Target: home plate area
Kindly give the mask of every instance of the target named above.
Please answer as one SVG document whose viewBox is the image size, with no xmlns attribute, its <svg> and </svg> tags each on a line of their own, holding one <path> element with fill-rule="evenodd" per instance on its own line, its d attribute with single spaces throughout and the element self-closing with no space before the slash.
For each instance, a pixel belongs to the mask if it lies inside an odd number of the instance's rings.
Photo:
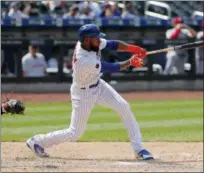
<svg viewBox="0 0 204 173">
<path fill-rule="evenodd" d="M 150 172 L 156 171 L 167 172 L 203 172 L 203 146 L 202 142 L 186 142 L 151 142 L 145 143 L 145 147 L 151 151 L 155 158 L 153 161 L 143 161 L 135 160 L 133 151 L 132 151 L 130 143 L 126 142 L 84 142 L 64 143 L 45 150 L 50 154 L 50 158 L 41 159 L 36 157 L 26 146 L 25 143 L 17 142 L 2 142 L 2 160 L 1 166 L 2 172 L 40 172 L 74 172 L 72 171 L 81 172 L 85 171 L 88 172 Z"/>
</svg>

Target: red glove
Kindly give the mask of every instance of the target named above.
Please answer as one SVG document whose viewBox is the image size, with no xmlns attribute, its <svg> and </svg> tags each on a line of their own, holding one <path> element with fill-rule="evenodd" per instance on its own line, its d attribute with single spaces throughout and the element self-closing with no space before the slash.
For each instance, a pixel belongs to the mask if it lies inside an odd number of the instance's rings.
<svg viewBox="0 0 204 173">
<path fill-rule="evenodd" d="M 142 59 L 140 58 L 136 55 L 137 54 L 133 55 L 130 59 L 130 65 L 138 68 L 138 67 L 142 67 L 144 64 Z"/>
<path fill-rule="evenodd" d="M 137 55 L 137 57 L 143 59 L 145 56 L 146 58 L 146 50 L 138 46 L 131 45 L 129 44 L 127 48 L 127 51 L 130 52 L 131 52 Z"/>
</svg>

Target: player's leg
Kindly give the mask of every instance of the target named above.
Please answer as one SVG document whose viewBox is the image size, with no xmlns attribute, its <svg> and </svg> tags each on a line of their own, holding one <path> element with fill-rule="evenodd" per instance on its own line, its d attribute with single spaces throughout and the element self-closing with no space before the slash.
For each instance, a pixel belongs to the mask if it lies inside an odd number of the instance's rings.
<svg viewBox="0 0 204 173">
<path fill-rule="evenodd" d="M 127 101 L 122 98 L 110 85 L 103 81 L 102 80 L 100 87 L 101 87 L 101 91 L 100 98 L 97 103 L 104 106 L 108 107 L 116 111 L 120 116 L 124 124 L 130 138 L 133 149 L 136 153 L 139 153 L 140 151 L 145 152 L 146 156 L 145 156 L 145 155 L 142 156 L 144 160 L 147 156 L 146 160 L 147 159 L 151 159 L 152 157 L 150 153 L 145 150 L 144 149 L 142 142 L 141 132 L 140 131 L 139 126 L 129 105 Z M 140 153 L 143 154 L 145 153 Z"/>
<path fill-rule="evenodd" d="M 175 64 L 177 57 L 176 53 L 174 52 L 168 52 L 166 56 L 166 62 L 164 70 L 164 74 L 170 74 L 170 73 L 175 65 Z"/>
<path fill-rule="evenodd" d="M 196 67 L 196 74 L 203 74 L 204 72 L 204 61 L 202 57 L 198 56 L 195 57 Z"/>
<path fill-rule="evenodd" d="M 204 61 L 203 60 L 199 60 L 199 63 L 197 67 L 195 67 L 199 69 L 195 71 L 198 73 L 196 74 L 203 74 L 204 72 Z"/>
<path fill-rule="evenodd" d="M 175 64 L 176 67 L 178 71 L 178 74 L 184 74 L 185 72 L 185 67 L 184 69 L 185 65 L 185 64 L 187 61 L 187 56 L 183 55 L 177 57 L 180 57 L 176 59 Z"/>
<path fill-rule="evenodd" d="M 43 154 L 44 150 L 43 148 L 50 147 L 57 144 L 65 142 L 70 142 L 78 140 L 81 136 L 85 130 L 88 118 L 94 105 L 94 100 L 92 99 L 87 100 L 73 99 L 72 102 L 72 111 L 70 127 L 69 128 L 56 131 L 45 134 L 43 134 L 37 135 L 27 140 L 27 144 L 33 151 L 37 156 L 42 157 L 47 157 Z M 37 146 L 37 149 L 34 147 Z"/>
</svg>

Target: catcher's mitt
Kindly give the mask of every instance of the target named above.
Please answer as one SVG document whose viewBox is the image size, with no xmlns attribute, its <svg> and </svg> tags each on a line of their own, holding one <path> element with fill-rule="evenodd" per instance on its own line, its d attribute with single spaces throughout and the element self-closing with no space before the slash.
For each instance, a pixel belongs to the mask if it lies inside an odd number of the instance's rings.
<svg viewBox="0 0 204 173">
<path fill-rule="evenodd" d="M 8 102 L 3 103 L 3 106 L 6 112 L 6 113 L 17 114 L 24 114 L 25 107 L 23 103 L 19 100 L 15 99 L 11 99 L 11 100 L 6 101 Z"/>
</svg>

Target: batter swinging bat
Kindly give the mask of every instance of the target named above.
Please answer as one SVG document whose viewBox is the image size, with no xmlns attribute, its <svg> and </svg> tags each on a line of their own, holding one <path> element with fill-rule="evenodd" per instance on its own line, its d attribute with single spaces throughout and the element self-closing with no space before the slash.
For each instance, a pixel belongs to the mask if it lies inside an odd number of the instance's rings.
<svg viewBox="0 0 204 173">
<path fill-rule="evenodd" d="M 202 40 L 203 41 L 199 41 L 191 43 L 184 44 L 173 47 L 166 48 L 152 51 L 148 51 L 147 54 L 147 55 L 159 53 L 171 51 L 176 50 L 177 50 L 192 49 L 198 47 L 204 47 L 204 41 Z"/>
</svg>

